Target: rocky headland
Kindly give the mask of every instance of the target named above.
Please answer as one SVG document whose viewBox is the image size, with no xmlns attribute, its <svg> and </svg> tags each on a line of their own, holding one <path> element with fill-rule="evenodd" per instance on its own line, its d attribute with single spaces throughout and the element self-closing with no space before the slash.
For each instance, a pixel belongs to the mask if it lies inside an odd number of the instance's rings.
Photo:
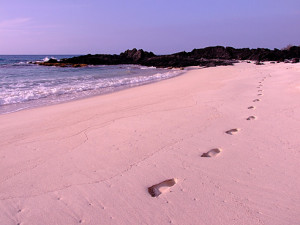
<svg viewBox="0 0 300 225">
<path fill-rule="evenodd" d="M 195 49 L 190 52 L 180 52 L 168 55 L 156 55 L 152 52 L 148 52 L 141 49 L 139 50 L 136 49 L 128 50 L 118 55 L 100 54 L 91 55 L 91 54 L 70 58 L 60 60 L 52 59 L 46 62 L 34 62 L 40 65 L 49 66 L 72 67 L 83 67 L 89 65 L 107 65 L 130 64 L 136 64 L 145 66 L 166 67 L 175 67 L 198 66 L 202 66 L 207 67 L 223 65 L 231 65 L 239 60 L 250 60 L 259 62 L 266 61 L 274 61 L 281 62 L 285 61 L 294 62 L 299 62 L 300 54 L 300 47 L 296 46 L 291 46 L 285 49 L 280 50 L 278 49 L 271 50 L 266 48 L 251 49 L 247 48 L 236 49 L 232 47 L 214 46 L 216 47 L 210 47 L 199 49 Z"/>
</svg>

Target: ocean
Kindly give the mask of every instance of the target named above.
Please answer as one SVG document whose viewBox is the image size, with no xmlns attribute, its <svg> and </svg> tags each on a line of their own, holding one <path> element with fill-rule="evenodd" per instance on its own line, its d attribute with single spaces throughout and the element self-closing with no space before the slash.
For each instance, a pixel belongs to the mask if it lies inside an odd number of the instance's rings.
<svg viewBox="0 0 300 225">
<path fill-rule="evenodd" d="M 0 55 L 0 114 L 4 114 L 14 112 L 25 109 L 54 104 L 103 94 L 116 91 L 123 89 L 158 81 L 180 75 L 182 71 L 174 69 L 167 69 L 134 65 L 111 65 L 91 66 L 78 68 L 66 67 L 49 67 L 28 63 L 35 61 L 46 61 L 50 58 L 58 59 L 73 57 L 68 55 Z"/>
</svg>

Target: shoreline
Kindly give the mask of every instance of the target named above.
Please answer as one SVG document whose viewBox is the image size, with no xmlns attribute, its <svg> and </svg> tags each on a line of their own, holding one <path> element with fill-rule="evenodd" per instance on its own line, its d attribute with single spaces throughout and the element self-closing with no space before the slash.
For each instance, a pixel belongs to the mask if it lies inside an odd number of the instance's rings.
<svg viewBox="0 0 300 225">
<path fill-rule="evenodd" d="M 298 223 L 299 219 L 300 201 L 299 196 L 300 182 L 295 173 L 299 165 L 299 127 L 297 123 L 300 119 L 300 90 L 299 64 L 268 64 L 259 66 L 245 63 L 239 63 L 230 67 L 224 66 L 190 70 L 181 75 L 165 80 L 90 98 L 0 115 L 0 171 L 0 219 L 5 224 L 92 224 L 241 224 L 250 225 L 272 224 L 277 225 Z"/>
<path fill-rule="evenodd" d="M 61 99 L 55 98 L 52 101 L 48 99 L 47 102 L 40 102 L 36 103 L 36 101 L 39 101 L 44 99 L 44 98 L 36 99 L 33 100 L 34 101 L 33 105 L 31 102 L 32 100 L 24 102 L 23 102 L 0 106 L 0 107 L 5 108 L 9 108 L 13 110 L 11 111 L 5 110 L 2 112 L 0 112 L 0 115 L 3 115 L 17 112 L 30 109 L 42 107 L 55 105 L 58 104 L 63 104 L 69 102 L 80 100 L 83 100 L 89 98 L 108 94 L 136 87 L 158 82 L 180 76 L 187 72 L 189 70 L 182 70 L 179 68 L 175 68 L 171 69 L 164 69 L 167 71 L 164 73 L 177 72 L 177 74 L 166 78 L 161 78 L 158 80 L 143 81 L 143 82 L 130 85 L 126 84 L 127 85 L 117 87 L 113 87 L 113 90 L 109 88 L 105 88 L 108 90 L 101 90 L 101 92 L 94 90 L 95 91 L 99 93 L 88 94 L 90 95 L 83 95 L 80 91 L 81 95 L 81 96 L 74 97 L 70 97 L 76 95 L 74 93 L 68 98 Z M 46 98 L 50 98 L 51 96 L 46 97 Z M 71 95 L 69 94 L 63 94 L 66 95 Z"/>
</svg>

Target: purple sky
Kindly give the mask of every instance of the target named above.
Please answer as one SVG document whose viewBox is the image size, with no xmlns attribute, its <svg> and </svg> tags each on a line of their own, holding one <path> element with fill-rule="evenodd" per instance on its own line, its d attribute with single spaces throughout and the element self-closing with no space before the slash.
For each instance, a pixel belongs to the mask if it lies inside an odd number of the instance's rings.
<svg viewBox="0 0 300 225">
<path fill-rule="evenodd" d="M 180 51 L 190 51 L 195 48 L 219 45 L 237 47 L 235 48 L 246 47 L 255 48 L 259 47 L 274 48 L 282 48 L 289 44 L 300 45 L 300 0 L 172 0 L 51 0 L 47 1 L 37 0 L 0 0 L 0 54 L 57 54 L 118 53 L 131 48 L 142 48 L 157 54 L 172 53 Z"/>
</svg>

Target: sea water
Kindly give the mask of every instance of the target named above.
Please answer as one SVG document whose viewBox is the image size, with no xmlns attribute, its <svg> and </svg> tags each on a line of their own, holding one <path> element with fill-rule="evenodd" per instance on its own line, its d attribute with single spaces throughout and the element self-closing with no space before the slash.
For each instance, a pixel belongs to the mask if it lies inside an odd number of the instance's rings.
<svg viewBox="0 0 300 225">
<path fill-rule="evenodd" d="M 136 65 L 113 65 L 91 66 L 78 68 L 68 67 L 54 67 L 42 66 L 35 64 L 29 62 L 42 61 L 46 61 L 51 58 L 59 59 L 72 57 L 73 56 L 54 55 L 6 56 L 0 55 L 0 115 L 25 109 L 64 102 L 116 91 L 122 89 L 170 78 L 179 75 L 183 71 L 151 67 L 147 67 Z"/>
</svg>

